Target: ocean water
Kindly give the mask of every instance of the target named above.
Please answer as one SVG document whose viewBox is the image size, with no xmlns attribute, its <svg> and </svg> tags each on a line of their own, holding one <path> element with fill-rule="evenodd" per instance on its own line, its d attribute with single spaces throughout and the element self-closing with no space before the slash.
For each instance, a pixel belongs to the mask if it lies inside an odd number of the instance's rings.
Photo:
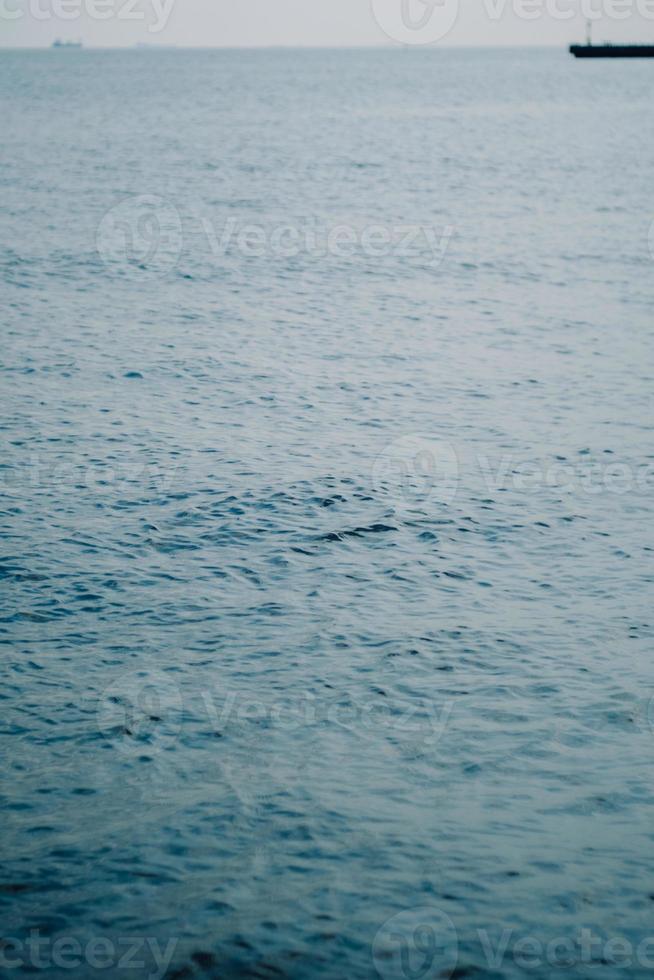
<svg viewBox="0 0 654 980">
<path fill-rule="evenodd" d="M 428 980 L 439 977 L 650 976 L 654 967 L 654 854 L 652 604 L 652 366 L 654 285 L 652 63 L 578 63 L 561 51 L 434 51 L 57 51 L 0 53 L 4 148 L 0 170 L 5 313 L 2 338 L 2 867 L 0 901 L 2 975 L 152 977 Z"/>
</svg>

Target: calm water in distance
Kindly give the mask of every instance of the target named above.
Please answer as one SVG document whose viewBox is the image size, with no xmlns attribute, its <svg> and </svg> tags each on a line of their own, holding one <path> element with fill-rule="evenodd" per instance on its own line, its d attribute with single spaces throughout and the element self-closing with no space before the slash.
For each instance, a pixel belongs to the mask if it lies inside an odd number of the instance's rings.
<svg viewBox="0 0 654 980">
<path fill-rule="evenodd" d="M 4 830 L 0 915 L 5 936 L 58 938 L 175 941 L 169 976 L 407 979 L 450 976 L 457 939 L 459 976 L 550 977 L 551 964 L 523 968 L 512 949 L 516 938 L 576 938 L 583 927 L 636 945 L 654 933 L 651 863 L 654 854 L 652 606 L 652 298 L 652 62 L 578 63 L 561 51 L 92 52 L 84 50 L 0 53 L 4 151 L 0 171 L 6 313 L 2 336 L 2 713 Z M 514 932 L 499 966 L 490 964 L 479 930 L 497 947 L 504 929 Z M 108 964 L 104 977 L 154 976 L 147 966 Z M 408 920 L 430 924 L 438 946 L 421 948 Z M 593 976 L 625 976 L 595 949 Z M 560 976 L 588 976 L 578 950 Z M 650 976 L 651 960 L 630 965 L 630 976 Z M 401 912 L 398 928 L 379 929 Z"/>
</svg>

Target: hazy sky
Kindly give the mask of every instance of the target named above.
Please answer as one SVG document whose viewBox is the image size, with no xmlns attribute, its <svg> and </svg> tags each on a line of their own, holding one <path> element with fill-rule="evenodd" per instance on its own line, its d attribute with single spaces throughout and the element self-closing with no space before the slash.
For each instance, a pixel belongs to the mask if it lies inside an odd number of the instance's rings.
<svg viewBox="0 0 654 980">
<path fill-rule="evenodd" d="M 585 10 L 596 18 L 593 37 L 595 41 L 614 40 L 654 41 L 654 0 L 426 0 L 317 0 L 0 0 L 0 46 L 41 46 L 51 44 L 55 38 L 81 39 L 89 46 L 131 46 L 138 42 L 190 46 L 371 46 L 430 40 L 431 34 L 439 36 L 436 45 L 562 45 L 585 38 Z"/>
</svg>

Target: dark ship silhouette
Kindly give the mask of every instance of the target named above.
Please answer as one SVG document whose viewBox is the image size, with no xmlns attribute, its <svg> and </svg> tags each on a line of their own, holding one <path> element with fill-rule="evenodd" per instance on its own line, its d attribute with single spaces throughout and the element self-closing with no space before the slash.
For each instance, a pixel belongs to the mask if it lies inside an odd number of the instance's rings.
<svg viewBox="0 0 654 980">
<path fill-rule="evenodd" d="M 601 45 L 593 45 L 591 37 L 592 22 L 588 21 L 586 45 L 572 44 L 569 49 L 571 54 L 578 58 L 641 58 L 654 57 L 654 45 L 640 44 L 614 44 L 608 43 Z"/>
</svg>

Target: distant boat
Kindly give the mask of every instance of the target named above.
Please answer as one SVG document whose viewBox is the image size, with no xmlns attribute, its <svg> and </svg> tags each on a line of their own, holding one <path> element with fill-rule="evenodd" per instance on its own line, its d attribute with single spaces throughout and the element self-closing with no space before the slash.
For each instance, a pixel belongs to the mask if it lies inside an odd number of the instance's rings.
<svg viewBox="0 0 654 980">
<path fill-rule="evenodd" d="M 592 21 L 587 20 L 587 31 L 586 44 L 572 44 L 569 49 L 571 54 L 576 58 L 645 58 L 654 57 L 654 45 L 640 44 L 616 44 L 606 43 L 602 45 L 592 45 Z"/>
<path fill-rule="evenodd" d="M 53 48 L 82 48 L 82 41 L 62 41 L 57 38 L 52 45 Z"/>
<path fill-rule="evenodd" d="M 577 58 L 650 58 L 654 57 L 654 45 L 634 44 L 636 45 L 616 45 L 612 44 L 596 45 L 584 45 L 574 44 L 570 46 L 570 53 Z"/>
</svg>

